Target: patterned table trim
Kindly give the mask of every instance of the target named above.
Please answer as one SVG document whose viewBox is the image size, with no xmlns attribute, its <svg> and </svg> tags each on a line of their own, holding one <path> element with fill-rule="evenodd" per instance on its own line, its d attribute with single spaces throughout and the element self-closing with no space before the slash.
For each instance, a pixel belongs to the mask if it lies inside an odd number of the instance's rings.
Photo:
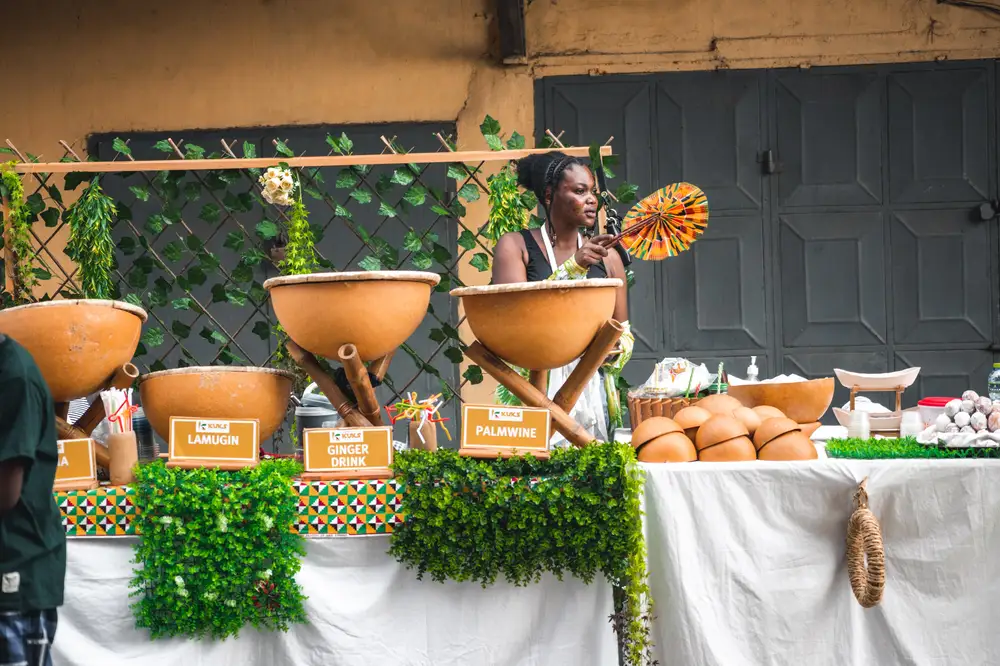
<svg viewBox="0 0 1000 666">
<path fill-rule="evenodd" d="M 299 500 L 299 514 L 293 529 L 306 536 L 360 536 L 392 533 L 394 526 L 402 522 L 401 503 L 404 490 L 396 480 L 316 482 L 294 481 L 292 487 Z M 132 536 L 138 534 L 132 522 L 136 512 L 133 489 L 128 487 L 105 487 L 94 490 L 55 492 L 54 496 L 62 514 L 63 524 L 68 537 Z"/>
</svg>

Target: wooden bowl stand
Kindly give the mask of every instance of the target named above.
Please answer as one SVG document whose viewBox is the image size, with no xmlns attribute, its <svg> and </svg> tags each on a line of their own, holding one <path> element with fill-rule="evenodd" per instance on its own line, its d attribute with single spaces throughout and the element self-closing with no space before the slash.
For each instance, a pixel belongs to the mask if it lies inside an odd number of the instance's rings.
<svg viewBox="0 0 1000 666">
<path fill-rule="evenodd" d="M 99 424 L 103 421 L 106 416 L 103 400 L 98 396 L 93 401 L 83 415 L 73 424 L 67 422 L 69 403 L 56 403 L 55 408 L 55 420 L 58 439 L 88 439 Z M 126 363 L 109 378 L 101 390 L 107 390 L 111 388 L 122 390 L 130 387 L 139 374 L 138 368 L 131 363 Z M 95 441 L 94 446 L 94 455 L 97 465 L 110 471 L 111 458 L 107 447 Z"/>
<path fill-rule="evenodd" d="M 367 368 L 362 361 L 354 344 L 344 344 L 338 351 L 338 356 L 357 401 L 350 401 L 336 383 L 333 377 L 324 370 L 315 356 L 290 340 L 285 344 L 290 356 L 301 369 L 309 375 L 329 400 L 349 428 L 383 427 L 381 411 L 369 373 L 382 380 L 388 370 L 394 351 L 370 362 Z M 393 476 L 391 469 L 373 469 L 335 472 L 304 472 L 300 478 L 312 481 L 324 481 L 350 479 L 387 479 Z"/>
<path fill-rule="evenodd" d="M 855 399 L 858 394 L 872 392 L 895 392 L 895 412 L 901 414 L 902 410 L 901 405 L 901 397 L 906 388 L 905 386 L 897 386 L 893 388 L 870 388 L 853 385 L 850 391 L 850 410 L 852 413 L 855 409 Z M 892 429 L 888 430 L 871 431 L 886 436 L 900 436 L 900 429 Z"/>
<path fill-rule="evenodd" d="M 532 371 L 527 381 L 500 358 L 477 340 L 467 348 L 466 355 L 527 406 L 549 410 L 554 428 L 576 447 L 584 447 L 593 442 L 595 437 L 569 415 L 589 381 L 598 371 L 611 351 L 617 343 L 624 330 L 619 322 L 612 319 L 604 323 L 570 375 L 551 401 L 547 396 L 547 371 Z"/>
</svg>

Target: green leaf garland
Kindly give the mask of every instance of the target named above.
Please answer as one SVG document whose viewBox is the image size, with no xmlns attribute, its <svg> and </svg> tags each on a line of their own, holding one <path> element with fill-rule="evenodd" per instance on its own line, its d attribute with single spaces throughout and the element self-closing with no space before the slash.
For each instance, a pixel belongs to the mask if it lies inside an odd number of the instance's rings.
<svg viewBox="0 0 1000 666">
<path fill-rule="evenodd" d="M 98 177 L 94 176 L 80 197 L 70 208 L 67 215 L 70 232 L 70 238 L 67 247 L 67 255 L 77 263 L 79 267 L 82 297 L 96 299 L 114 299 L 115 283 L 113 278 L 114 258 L 114 244 L 111 233 L 114 217 L 118 213 L 114 200 L 102 192 Z M 163 227 L 161 223 L 157 229 L 152 233 L 159 233 Z"/>
<path fill-rule="evenodd" d="M 132 606 L 137 627 L 149 630 L 152 639 L 177 636 L 220 639 L 238 635 L 245 625 L 285 632 L 294 623 L 306 622 L 302 591 L 295 580 L 304 552 L 304 538 L 291 530 L 297 515 L 297 500 L 291 485 L 292 477 L 302 469 L 297 463 L 286 460 L 263 461 L 257 468 L 236 472 L 168 468 L 160 461 L 137 467 L 135 528 L 142 535 L 134 549 L 136 567 L 130 584 L 137 599 Z"/>
<path fill-rule="evenodd" d="M 8 203 L 7 219 L 0 220 L 0 251 L 5 242 L 10 244 L 9 249 L 14 258 L 12 304 L 21 304 L 30 302 L 33 288 L 40 283 L 33 267 L 33 247 L 31 241 L 30 230 L 32 214 L 25 200 L 22 178 L 13 170 L 14 162 L 0 165 L 0 193 Z M 5 228 L 7 232 L 6 241 L 2 238 Z"/>
<path fill-rule="evenodd" d="M 459 456 L 456 451 L 441 449 L 433 453 L 414 449 L 396 454 L 393 469 L 406 489 L 401 509 L 407 518 L 394 529 L 389 553 L 409 568 L 417 569 L 418 579 L 428 575 L 435 581 L 474 581 L 487 586 L 502 578 L 518 587 L 537 582 L 544 572 L 560 577 L 569 574 L 589 584 L 598 574 L 625 592 L 612 621 L 624 647 L 627 665 L 649 663 L 651 646 L 649 632 L 651 601 L 646 580 L 645 545 L 641 522 L 640 495 L 643 476 L 630 445 L 596 443 L 586 448 L 554 450 L 549 461 L 527 456 L 501 460 L 481 460 Z"/>
</svg>

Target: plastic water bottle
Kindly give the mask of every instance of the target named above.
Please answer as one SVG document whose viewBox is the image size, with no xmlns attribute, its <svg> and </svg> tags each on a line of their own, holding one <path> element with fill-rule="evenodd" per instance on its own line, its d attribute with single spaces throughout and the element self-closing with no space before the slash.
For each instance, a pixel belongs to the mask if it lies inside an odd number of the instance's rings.
<svg viewBox="0 0 1000 666">
<path fill-rule="evenodd" d="M 994 363 L 992 371 L 989 376 L 987 385 L 989 398 L 993 400 L 1000 400 L 1000 363 Z"/>
</svg>

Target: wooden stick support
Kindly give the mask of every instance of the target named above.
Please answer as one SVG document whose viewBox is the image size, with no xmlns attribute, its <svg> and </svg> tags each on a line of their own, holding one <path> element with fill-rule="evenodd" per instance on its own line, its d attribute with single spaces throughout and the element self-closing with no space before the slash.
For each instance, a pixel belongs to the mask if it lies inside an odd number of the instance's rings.
<svg viewBox="0 0 1000 666">
<path fill-rule="evenodd" d="M 55 419 L 56 423 L 57 438 L 61 440 L 87 439 L 90 438 L 90 434 L 83 431 L 68 423 L 57 415 Z M 96 463 L 100 466 L 109 469 L 111 464 L 111 457 L 108 448 L 95 440 L 94 445 L 94 450 Z"/>
<path fill-rule="evenodd" d="M 555 429 L 574 445 L 581 447 L 589 445 L 595 438 L 589 433 L 564 410 L 553 402 L 544 394 L 509 367 L 505 362 L 483 346 L 480 342 L 476 341 L 466 349 L 466 355 L 503 385 L 525 405 L 549 410 Z"/>
<path fill-rule="evenodd" d="M 380 412 L 380 406 L 376 398 L 374 389 L 371 383 L 368 370 L 362 362 L 355 345 L 351 344 L 344 344 L 338 351 L 338 356 L 344 368 L 349 383 L 354 393 L 360 412 L 373 426 L 378 427 L 383 426 Z"/>
<path fill-rule="evenodd" d="M 74 424 L 77 429 L 90 435 L 106 416 L 103 401 L 98 394 L 87 410 Z M 105 389 L 113 388 L 122 390 L 130 387 L 140 374 L 138 368 L 131 363 L 126 363 L 111 376 L 105 385 Z"/>
<path fill-rule="evenodd" d="M 69 411 L 70 403 L 66 402 L 56 403 L 54 407 L 54 412 L 56 416 L 64 420 L 67 420 Z"/>
<path fill-rule="evenodd" d="M 542 393 L 547 395 L 548 385 L 548 371 L 530 371 L 529 376 L 529 383 Z"/>
<path fill-rule="evenodd" d="M 320 389 L 330 401 L 349 427 L 372 427 L 372 423 L 351 404 L 332 378 L 323 369 L 314 355 L 304 350 L 290 340 L 285 344 L 290 356 L 316 383 Z"/>
<path fill-rule="evenodd" d="M 572 410 L 589 381 L 598 372 L 608 355 L 617 343 L 623 333 L 624 329 L 620 323 L 614 320 L 608 320 L 601 328 L 574 369 L 554 397 L 554 403 L 567 412 Z"/>
<path fill-rule="evenodd" d="M 394 355 L 395 351 L 393 351 L 373 361 L 369 364 L 368 371 L 370 373 L 382 381 L 387 373 L 389 366 Z"/>
</svg>

